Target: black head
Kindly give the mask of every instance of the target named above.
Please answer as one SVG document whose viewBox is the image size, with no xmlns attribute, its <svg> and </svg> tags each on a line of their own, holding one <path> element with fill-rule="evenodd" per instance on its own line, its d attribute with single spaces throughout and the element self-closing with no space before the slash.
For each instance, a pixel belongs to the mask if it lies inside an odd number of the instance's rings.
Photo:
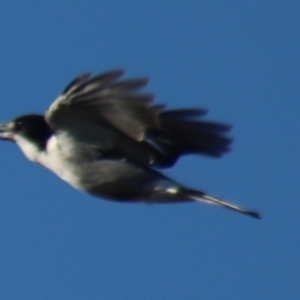
<svg viewBox="0 0 300 300">
<path fill-rule="evenodd" d="M 39 149 L 43 150 L 45 148 L 48 138 L 53 134 L 52 130 L 45 120 L 44 116 L 35 114 L 30 114 L 32 115 L 27 115 L 21 116 L 15 119 L 9 123 L 9 127 L 11 131 L 15 134 L 19 135 L 33 142 L 37 145 Z"/>
</svg>

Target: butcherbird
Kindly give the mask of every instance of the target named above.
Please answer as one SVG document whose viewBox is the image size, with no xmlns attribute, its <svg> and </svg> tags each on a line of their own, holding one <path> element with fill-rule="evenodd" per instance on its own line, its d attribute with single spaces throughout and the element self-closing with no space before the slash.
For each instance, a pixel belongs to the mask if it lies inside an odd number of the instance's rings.
<svg viewBox="0 0 300 300">
<path fill-rule="evenodd" d="M 6 124 L 0 125 L 0 138 L 15 142 L 29 160 L 40 164 L 49 169 L 73 187 L 96 197 L 123 202 L 167 203 L 192 202 L 201 202 L 227 208 L 255 218 L 260 218 L 259 213 L 243 208 L 207 194 L 202 191 L 191 189 L 163 175 L 156 169 L 172 167 L 181 155 L 194 154 L 201 154 L 213 157 L 219 157 L 230 150 L 231 139 L 227 136 L 230 126 L 217 122 L 202 120 L 207 110 L 201 109 L 180 109 L 166 110 L 164 105 L 153 103 L 154 96 L 140 90 L 149 82 L 143 78 L 121 80 L 124 70 L 114 70 L 93 77 L 89 74 L 84 74 L 71 82 L 49 108 L 44 115 L 34 114 L 23 115 Z"/>
</svg>

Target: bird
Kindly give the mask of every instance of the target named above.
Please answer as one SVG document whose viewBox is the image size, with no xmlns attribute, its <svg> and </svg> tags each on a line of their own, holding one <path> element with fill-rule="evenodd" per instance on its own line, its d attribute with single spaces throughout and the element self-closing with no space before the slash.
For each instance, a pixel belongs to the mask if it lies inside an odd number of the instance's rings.
<svg viewBox="0 0 300 300">
<path fill-rule="evenodd" d="M 185 186 L 163 174 L 160 169 L 172 167 L 180 157 L 191 154 L 199 154 L 217 158 L 230 151 L 232 138 L 228 136 L 231 126 L 218 122 L 204 120 L 207 109 L 193 108 L 167 109 L 165 105 L 155 103 L 154 95 L 143 90 L 148 82 L 147 78 L 124 79 L 124 69 L 116 69 L 93 76 L 89 73 L 76 77 L 50 106 L 44 114 L 28 114 L 20 116 L 7 123 L 0 125 L 0 139 L 14 142 L 29 160 L 45 167 L 76 189 L 99 198 L 121 202 L 156 204 L 162 203 L 169 204 L 187 202 L 198 202 L 219 206 L 259 219 L 261 215 L 255 211 L 246 209 L 204 192 Z"/>
</svg>

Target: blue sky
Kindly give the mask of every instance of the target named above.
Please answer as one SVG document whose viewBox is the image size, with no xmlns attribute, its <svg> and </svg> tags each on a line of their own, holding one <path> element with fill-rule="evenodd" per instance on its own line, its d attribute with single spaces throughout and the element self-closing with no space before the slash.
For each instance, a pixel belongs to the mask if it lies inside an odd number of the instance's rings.
<svg viewBox="0 0 300 300">
<path fill-rule="evenodd" d="M 127 68 L 127 76 L 149 76 L 151 80 L 147 90 L 155 92 L 157 101 L 172 107 L 204 107 L 209 109 L 209 119 L 227 122 L 233 125 L 232 135 L 235 139 L 232 152 L 220 159 L 193 156 L 182 158 L 174 168 L 164 171 L 170 176 L 194 188 L 198 188 L 261 212 L 264 218 L 259 221 L 218 208 L 197 204 L 187 204 L 152 206 L 116 203 L 90 197 L 75 190 L 41 167 L 28 162 L 16 146 L 9 143 L 1 143 L 0 240 L 0 299 L 284 299 L 299 299 L 300 255 L 300 242 L 299 237 L 300 189 L 298 183 L 300 172 L 299 116 L 300 112 L 300 40 L 299 1 L 157 1 L 91 1 L 21 1 L 1 2 L 0 17 L 0 98 L 1 103 L 0 120 L 5 122 L 21 114 L 44 111 L 74 77 L 86 71 L 100 72 L 117 67 Z"/>
</svg>

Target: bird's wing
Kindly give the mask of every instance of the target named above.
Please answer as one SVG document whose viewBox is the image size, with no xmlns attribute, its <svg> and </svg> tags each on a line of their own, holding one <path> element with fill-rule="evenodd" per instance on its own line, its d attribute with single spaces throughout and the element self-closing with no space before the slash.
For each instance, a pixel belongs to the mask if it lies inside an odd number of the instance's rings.
<svg viewBox="0 0 300 300">
<path fill-rule="evenodd" d="M 147 84 L 148 80 L 143 78 L 137 79 L 119 81 L 118 79 L 124 74 L 124 70 L 114 70 L 91 78 L 90 74 L 84 74 L 74 80 L 66 87 L 61 96 L 57 98 L 46 113 L 46 117 L 50 125 L 56 129 L 67 126 L 70 119 L 84 120 L 97 123 L 106 122 L 133 139 L 139 141 L 143 140 L 146 128 L 157 126 L 158 118 L 160 107 L 152 105 L 153 99 L 153 95 L 139 92 L 139 90 Z"/>
<path fill-rule="evenodd" d="M 120 150 L 125 156 L 145 165 L 154 165 L 164 167 L 172 165 L 180 155 L 192 153 L 200 153 L 215 156 L 219 156 L 227 151 L 231 140 L 223 134 L 230 129 L 227 125 L 195 119 L 204 115 L 206 111 L 202 109 L 165 110 L 163 105 L 153 105 L 154 96 L 140 91 L 149 81 L 143 78 L 124 80 L 119 79 L 124 74 L 124 70 L 114 70 L 94 77 L 89 74 L 84 74 L 72 81 L 50 107 L 46 113 L 46 120 L 54 130 L 64 130 L 82 141 L 87 142 L 101 149 Z"/>
</svg>

